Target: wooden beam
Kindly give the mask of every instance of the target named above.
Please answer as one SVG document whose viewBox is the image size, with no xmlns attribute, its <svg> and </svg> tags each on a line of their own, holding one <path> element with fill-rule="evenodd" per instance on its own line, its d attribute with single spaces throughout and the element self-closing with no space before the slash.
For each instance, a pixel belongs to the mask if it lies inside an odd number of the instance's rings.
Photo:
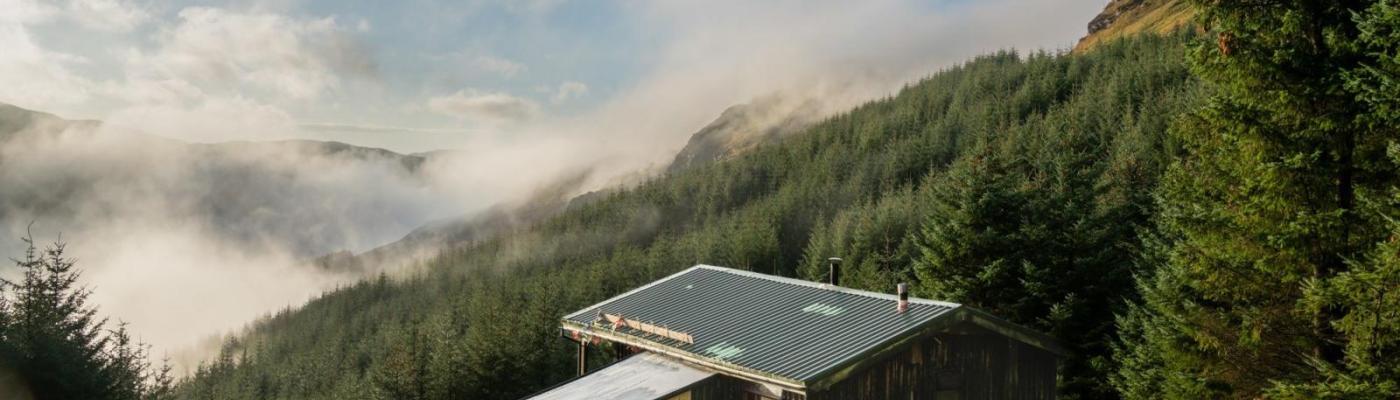
<svg viewBox="0 0 1400 400">
<path fill-rule="evenodd" d="M 581 377 L 587 374 L 587 340 L 581 340 L 578 342 L 577 369 L 577 375 Z"/>
<path fill-rule="evenodd" d="M 689 344 L 694 344 L 693 336 L 687 333 L 677 331 L 636 320 L 628 319 L 620 315 L 610 314 L 603 314 L 604 318 L 612 325 L 614 330 L 619 327 L 625 327 L 637 330 L 642 332 L 667 338 Z"/>
</svg>

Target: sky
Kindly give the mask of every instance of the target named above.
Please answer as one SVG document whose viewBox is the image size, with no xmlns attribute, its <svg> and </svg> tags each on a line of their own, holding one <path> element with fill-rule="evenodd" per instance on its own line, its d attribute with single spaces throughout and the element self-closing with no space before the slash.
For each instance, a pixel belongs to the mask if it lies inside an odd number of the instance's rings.
<svg viewBox="0 0 1400 400">
<path fill-rule="evenodd" d="M 642 135 L 643 152 L 674 153 L 688 135 L 728 106 L 771 93 L 798 90 L 805 96 L 840 97 L 839 106 L 889 93 L 903 83 L 970 56 L 1002 48 L 1057 49 L 1072 45 L 1105 0 L 859 1 L 777 1 L 357 0 L 262 0 L 225 2 L 165 0 L 0 0 L 0 101 L 71 118 L 99 119 L 163 136 L 197 142 L 299 138 L 340 141 L 407 152 L 572 140 L 627 141 Z M 636 117 L 636 125 L 616 121 Z"/>
</svg>

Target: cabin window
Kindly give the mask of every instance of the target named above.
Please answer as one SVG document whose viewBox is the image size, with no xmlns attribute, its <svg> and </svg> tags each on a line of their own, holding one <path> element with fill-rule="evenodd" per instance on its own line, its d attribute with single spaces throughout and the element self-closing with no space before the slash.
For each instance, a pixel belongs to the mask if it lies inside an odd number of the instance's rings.
<svg viewBox="0 0 1400 400">
<path fill-rule="evenodd" d="M 692 394 L 690 390 L 671 396 L 666 400 L 692 400 Z"/>
</svg>

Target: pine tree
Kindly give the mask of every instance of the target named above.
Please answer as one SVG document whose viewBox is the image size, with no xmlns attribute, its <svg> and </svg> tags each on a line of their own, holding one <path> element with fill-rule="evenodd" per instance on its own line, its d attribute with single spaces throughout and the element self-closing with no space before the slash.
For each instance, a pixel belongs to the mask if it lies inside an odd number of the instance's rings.
<svg viewBox="0 0 1400 400">
<path fill-rule="evenodd" d="M 1022 283 L 1027 247 L 1021 232 L 1028 200 L 1019 192 L 1018 182 L 994 156 L 987 155 L 968 159 L 955 165 L 936 183 L 931 215 L 927 217 L 918 243 L 922 256 L 915 265 L 923 296 L 958 301 L 1010 319 L 1022 321 L 1034 319 L 1036 315 L 1018 307 L 1025 299 Z"/>
<path fill-rule="evenodd" d="M 107 320 L 99 317 L 97 309 L 86 304 L 90 291 L 78 286 L 80 275 L 72 259 L 65 257 L 66 245 L 60 242 L 41 251 L 35 247 L 31 239 L 25 238 L 26 249 L 24 258 L 15 262 L 23 273 L 19 281 L 0 281 L 0 371 L 8 370 L 15 375 L 16 383 L 36 399 L 160 399 L 170 394 L 172 379 L 168 367 L 152 371 L 144 344 L 133 342 L 123 323 L 110 331 L 106 331 Z"/>
<path fill-rule="evenodd" d="M 1345 357 L 1338 363 L 1314 363 L 1322 380 L 1284 385 L 1271 391 L 1273 397 L 1303 399 L 1331 398 L 1344 399 L 1400 399 L 1400 218 L 1400 185 L 1391 182 L 1390 194 L 1361 195 L 1361 212 L 1377 216 L 1389 229 L 1386 235 L 1363 259 L 1348 260 L 1350 269 L 1332 278 L 1316 282 L 1307 289 L 1307 302 L 1313 310 L 1345 310 L 1341 317 L 1330 322 L 1341 337 Z M 1370 61 L 1346 73 L 1348 86 L 1367 107 L 1359 119 L 1371 132 L 1378 132 L 1390 140 L 1389 153 L 1392 168 L 1400 168 L 1400 144 L 1394 141 L 1400 128 L 1400 46 L 1400 1 L 1388 0 L 1379 2 L 1355 18 L 1360 32 L 1358 48 Z"/>
<path fill-rule="evenodd" d="M 1349 261 L 1363 257 L 1368 247 L 1386 235 L 1376 214 L 1362 212 L 1357 199 L 1384 191 L 1395 175 L 1381 154 L 1395 133 L 1361 122 L 1370 107 L 1360 102 L 1344 76 L 1371 61 L 1357 47 L 1358 27 L 1352 16 L 1363 11 L 1370 1 L 1282 1 L 1268 6 L 1244 1 L 1196 1 L 1203 23 L 1215 38 L 1192 49 L 1196 73 L 1210 84 L 1212 96 L 1202 108 L 1183 118 L 1171 131 L 1186 153 L 1168 169 L 1160 191 L 1161 205 L 1158 227 L 1169 241 L 1162 249 L 1159 269 L 1139 283 L 1144 301 L 1124 316 L 1118 387 L 1129 398 L 1256 398 L 1274 385 L 1321 380 L 1319 372 L 1343 363 L 1346 334 L 1335 327 L 1350 311 L 1338 303 L 1315 307 L 1308 290 L 1348 272 Z"/>
</svg>

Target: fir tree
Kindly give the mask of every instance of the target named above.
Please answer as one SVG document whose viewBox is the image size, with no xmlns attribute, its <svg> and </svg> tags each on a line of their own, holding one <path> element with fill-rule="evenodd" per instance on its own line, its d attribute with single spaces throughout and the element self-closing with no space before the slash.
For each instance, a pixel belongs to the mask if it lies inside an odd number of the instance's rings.
<svg viewBox="0 0 1400 400">
<path fill-rule="evenodd" d="M 1158 227 L 1169 242 L 1161 250 L 1162 265 L 1140 283 L 1144 302 L 1122 317 L 1124 344 L 1120 349 L 1117 385 L 1129 398 L 1256 398 L 1275 386 L 1319 381 L 1323 371 L 1338 368 L 1344 362 L 1347 333 L 1338 329 L 1350 311 L 1344 303 L 1310 301 L 1312 289 L 1344 275 L 1386 233 L 1377 213 L 1363 212 L 1358 199 L 1384 192 L 1395 176 L 1382 154 L 1395 131 L 1363 122 L 1371 107 L 1361 101 L 1345 76 L 1373 61 L 1358 46 L 1359 27 L 1354 19 L 1371 1 L 1299 1 L 1263 4 L 1233 1 L 1197 1 L 1202 21 L 1214 38 L 1193 48 L 1195 72 L 1210 84 L 1211 97 L 1204 106 L 1182 119 L 1171 132 L 1186 153 L 1170 167 L 1160 189 L 1161 209 Z"/>
<path fill-rule="evenodd" d="M 72 259 L 65 257 L 66 245 L 60 242 L 41 251 L 35 247 L 31 239 L 25 238 L 26 249 L 24 258 L 16 261 L 23 274 L 18 281 L 0 281 L 0 370 L 7 370 L 14 374 L 15 384 L 35 399 L 161 399 L 170 395 L 172 380 L 169 368 L 152 369 L 145 345 L 133 341 L 122 323 L 110 332 L 106 330 L 107 320 L 98 316 L 98 310 L 87 303 L 90 292 L 78 285 L 80 275 Z"/>
</svg>

